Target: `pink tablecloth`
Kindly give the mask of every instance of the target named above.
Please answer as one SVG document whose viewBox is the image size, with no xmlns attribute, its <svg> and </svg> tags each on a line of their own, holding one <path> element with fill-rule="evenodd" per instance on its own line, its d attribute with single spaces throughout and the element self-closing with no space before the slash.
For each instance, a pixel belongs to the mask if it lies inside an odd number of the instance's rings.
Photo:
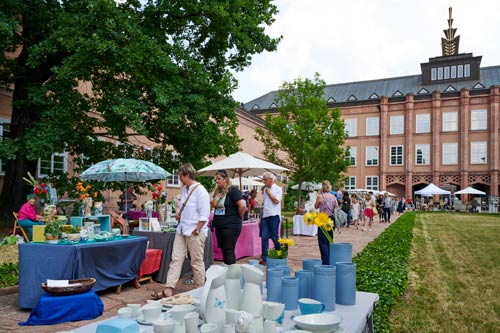
<svg viewBox="0 0 500 333">
<path fill-rule="evenodd" d="M 126 213 L 128 214 L 128 219 L 131 220 L 137 220 L 142 217 L 146 217 L 146 212 L 144 211 L 138 211 L 130 210 Z M 158 218 L 158 212 L 153 212 L 152 215 L 152 217 L 154 217 Z"/>
<path fill-rule="evenodd" d="M 242 225 L 242 230 L 240 235 L 236 244 L 235 254 L 237 259 L 247 256 L 253 256 L 261 254 L 261 239 L 259 236 L 259 223 L 246 223 Z M 215 232 L 212 232 L 212 239 L 214 254 L 214 260 L 223 260 L 222 252 L 217 243 Z"/>
</svg>

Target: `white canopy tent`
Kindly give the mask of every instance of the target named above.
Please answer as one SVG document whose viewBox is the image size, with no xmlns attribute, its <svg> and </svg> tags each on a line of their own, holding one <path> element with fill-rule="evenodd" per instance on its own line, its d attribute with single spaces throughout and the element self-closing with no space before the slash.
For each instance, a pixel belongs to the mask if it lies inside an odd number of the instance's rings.
<svg viewBox="0 0 500 333">
<path fill-rule="evenodd" d="M 302 188 L 303 190 L 312 191 L 319 190 L 322 188 L 322 184 L 313 182 L 303 182 L 302 184 Z M 298 190 L 299 186 L 299 184 L 294 184 L 296 185 L 291 186 L 291 189 L 296 190 Z"/>
<path fill-rule="evenodd" d="M 451 193 L 450 191 L 444 190 L 431 183 L 431 184 L 420 190 L 413 193 L 416 195 L 428 196 L 437 195 L 450 195 Z"/>
<path fill-rule="evenodd" d="M 459 191 L 454 192 L 454 195 L 468 194 L 475 195 L 486 195 L 486 193 L 482 191 L 475 189 L 471 187 L 468 187 L 464 189 Z"/>
</svg>

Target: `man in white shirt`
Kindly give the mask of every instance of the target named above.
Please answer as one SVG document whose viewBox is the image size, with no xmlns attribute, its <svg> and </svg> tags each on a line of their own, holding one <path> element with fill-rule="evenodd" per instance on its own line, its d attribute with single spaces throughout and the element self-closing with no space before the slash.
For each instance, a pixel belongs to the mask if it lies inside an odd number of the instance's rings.
<svg viewBox="0 0 500 333">
<path fill-rule="evenodd" d="M 209 195 L 205 188 L 199 183 L 195 181 L 195 168 L 189 163 L 180 166 L 178 172 L 179 178 L 183 185 L 181 192 L 180 205 L 176 217 L 178 224 L 174 241 L 170 265 L 167 277 L 166 288 L 161 295 L 163 297 L 171 296 L 179 278 L 185 257 L 189 250 L 193 275 L 193 284 L 194 288 L 203 286 L 205 281 L 204 247 L 208 232 L 207 224 L 210 212 L 210 200 Z M 158 295 L 153 293 L 152 298 L 162 298 Z"/>
<path fill-rule="evenodd" d="M 280 249 L 280 245 L 278 241 L 279 237 L 279 227 L 281 216 L 281 211 L 282 189 L 278 185 L 274 184 L 275 176 L 270 172 L 265 172 L 263 175 L 263 180 L 265 185 L 263 189 L 263 194 L 264 198 L 263 203 L 263 209 L 261 225 L 262 250 L 262 254 L 260 262 L 262 264 L 266 263 L 269 239 L 272 239 L 275 249 Z"/>
</svg>

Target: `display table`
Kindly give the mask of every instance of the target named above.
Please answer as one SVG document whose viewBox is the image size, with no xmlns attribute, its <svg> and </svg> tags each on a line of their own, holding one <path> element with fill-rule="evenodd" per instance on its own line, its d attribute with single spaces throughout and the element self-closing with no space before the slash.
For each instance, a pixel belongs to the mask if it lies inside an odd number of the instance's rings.
<svg viewBox="0 0 500 333">
<path fill-rule="evenodd" d="M 139 218 L 146 217 L 146 213 L 145 211 L 135 210 L 129 210 L 128 212 L 127 210 L 128 220 L 138 220 Z M 157 218 L 159 217 L 158 212 L 154 211 L 152 213 L 152 217 Z"/>
<path fill-rule="evenodd" d="M 175 236 L 175 232 L 163 232 L 143 231 L 133 230 L 133 235 L 146 237 L 149 241 L 149 248 L 154 249 L 161 249 L 163 252 L 160 268 L 157 272 L 152 275 L 154 280 L 162 283 L 166 283 L 167 275 L 171 259 L 173 244 Z M 213 254 L 212 239 L 210 235 L 210 230 L 205 243 L 204 252 L 204 256 L 205 270 L 213 264 Z M 185 259 L 181 273 L 181 276 L 188 276 L 192 274 L 192 272 L 189 258 Z"/>
<path fill-rule="evenodd" d="M 145 257 L 141 265 L 140 270 L 138 274 L 138 278 L 139 282 L 141 282 L 143 275 L 150 275 L 159 270 L 161 266 L 161 260 L 163 251 L 159 249 L 146 249 Z"/>
<path fill-rule="evenodd" d="M 18 324 L 22 326 L 29 325 L 51 325 L 71 321 L 90 320 L 102 315 L 104 307 L 103 303 L 99 297 L 90 289 L 89 291 L 79 294 L 59 296 L 53 296 L 45 293 L 40 298 L 40 300 L 29 316 L 26 322 L 21 322 Z"/>
<path fill-rule="evenodd" d="M 96 283 L 92 290 L 97 291 L 121 285 L 137 278 L 139 270 L 144 258 L 147 244 L 147 238 L 131 236 L 127 238 L 101 242 L 91 241 L 70 245 L 55 245 L 44 243 L 19 244 L 19 286 L 18 305 L 22 308 L 34 308 L 43 292 L 40 284 L 48 279 L 59 280 L 89 278 L 96 278 Z"/>
<path fill-rule="evenodd" d="M 82 227 L 84 219 L 88 219 L 92 220 L 95 224 L 100 224 L 100 231 L 106 231 L 111 232 L 111 219 L 110 215 L 97 215 L 93 216 L 84 216 L 86 217 L 78 216 L 71 216 L 70 219 L 70 224 L 74 226 L 78 226 Z"/>
<path fill-rule="evenodd" d="M 331 313 L 339 314 L 342 318 L 342 322 L 340 326 L 344 329 L 344 332 L 355 333 L 373 332 L 372 315 L 375 306 L 379 298 L 377 294 L 365 292 L 356 292 L 356 304 L 352 306 L 348 306 L 336 305 L 336 310 Z M 292 311 L 285 311 L 285 315 L 282 332 L 293 330 L 294 324 L 292 316 L 300 314 L 298 310 Z M 114 319 L 118 318 L 115 316 L 102 321 L 91 323 L 73 330 L 74 333 L 82 333 L 95 332 L 98 325 L 103 322 L 110 319 Z M 140 328 L 146 333 L 153 333 L 154 329 L 153 326 L 148 326 L 140 325 Z M 188 293 L 199 299 L 200 298 L 202 289 L 198 288 Z"/>
<path fill-rule="evenodd" d="M 304 216 L 302 215 L 294 215 L 293 218 L 293 234 L 295 235 L 299 235 L 316 236 L 318 232 L 318 228 L 317 225 L 306 225 L 303 220 Z"/>
<path fill-rule="evenodd" d="M 259 236 L 259 223 L 244 223 L 239 237 L 236 244 L 235 253 L 237 259 L 248 256 L 253 256 L 261 254 L 261 239 Z M 212 236 L 214 260 L 223 260 L 222 251 L 218 246 L 215 231 Z"/>
</svg>

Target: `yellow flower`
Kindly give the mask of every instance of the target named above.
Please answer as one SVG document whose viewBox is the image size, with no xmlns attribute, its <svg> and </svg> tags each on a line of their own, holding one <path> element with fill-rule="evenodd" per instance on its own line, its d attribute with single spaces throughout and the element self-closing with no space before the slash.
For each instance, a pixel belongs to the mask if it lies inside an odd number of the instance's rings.
<svg viewBox="0 0 500 333">
<path fill-rule="evenodd" d="M 304 223 L 307 225 L 313 225 L 314 223 L 314 218 L 313 214 L 308 212 L 308 213 L 305 214 L 303 220 L 304 218 Z"/>
<path fill-rule="evenodd" d="M 282 254 L 282 251 L 281 250 L 277 250 L 277 254 L 280 258 Z"/>
</svg>

